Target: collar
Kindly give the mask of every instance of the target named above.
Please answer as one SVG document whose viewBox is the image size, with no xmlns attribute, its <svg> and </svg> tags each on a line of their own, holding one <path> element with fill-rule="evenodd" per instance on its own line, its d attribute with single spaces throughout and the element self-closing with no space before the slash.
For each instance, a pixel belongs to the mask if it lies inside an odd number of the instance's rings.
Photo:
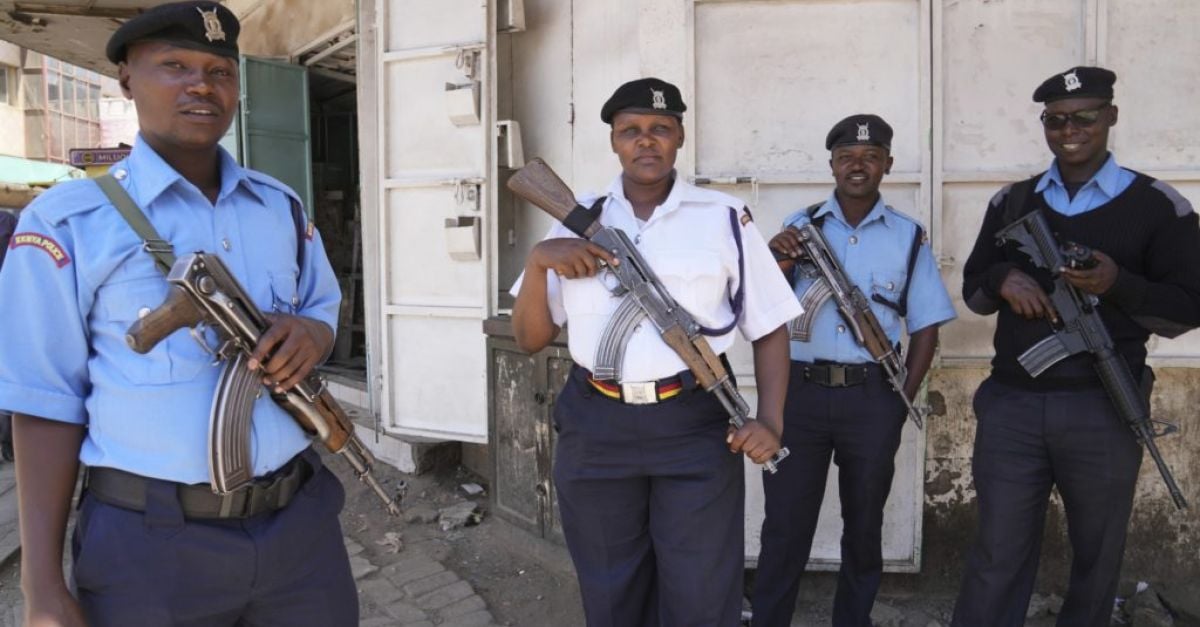
<svg viewBox="0 0 1200 627">
<path fill-rule="evenodd" d="M 657 207 L 647 222 L 654 221 L 675 211 L 685 202 L 703 200 L 698 196 L 702 190 L 686 182 L 679 176 L 677 171 L 673 169 L 674 183 L 668 197 Z M 606 193 L 609 198 L 620 201 L 621 205 L 632 214 L 632 205 L 624 195 L 623 180 L 623 175 L 619 173 L 609 186 Z"/>
<path fill-rule="evenodd" d="M 1106 161 L 1101 167 L 1081 188 L 1094 184 L 1109 197 L 1115 197 L 1119 190 L 1120 176 L 1122 169 L 1117 163 L 1113 154 L 1109 152 Z M 1035 192 L 1040 193 L 1046 190 L 1052 183 L 1065 189 L 1065 184 L 1062 178 L 1055 159 L 1051 166 L 1042 176 L 1035 187 Z"/>
<path fill-rule="evenodd" d="M 887 206 L 883 201 L 881 194 L 877 201 L 867 215 L 856 228 L 861 228 L 873 221 L 878 220 L 883 222 L 884 226 L 890 226 L 890 218 Z M 849 224 L 837 199 L 835 192 L 831 192 L 829 198 L 814 214 L 814 218 L 824 215 L 831 214 L 838 220 L 849 227 Z"/>
<path fill-rule="evenodd" d="M 185 179 L 159 155 L 144 139 L 139 132 L 128 157 L 124 160 L 125 166 L 129 171 L 132 184 L 130 192 L 140 207 L 147 208 L 165 191 L 173 185 Z M 255 188 L 243 169 L 223 147 L 218 146 L 218 154 L 221 183 L 218 200 L 224 199 L 235 192 L 239 186 L 251 193 L 261 204 L 265 201 Z"/>
</svg>

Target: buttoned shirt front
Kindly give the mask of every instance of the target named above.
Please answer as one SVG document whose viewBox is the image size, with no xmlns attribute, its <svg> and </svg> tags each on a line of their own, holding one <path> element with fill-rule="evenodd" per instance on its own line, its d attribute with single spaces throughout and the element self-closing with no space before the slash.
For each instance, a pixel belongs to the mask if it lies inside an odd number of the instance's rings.
<svg viewBox="0 0 1200 627">
<path fill-rule="evenodd" d="M 735 327 L 751 342 L 767 334 L 801 313 L 801 308 L 778 269 L 762 237 L 740 200 L 719 192 L 699 188 L 677 179 L 668 197 L 642 225 L 624 195 L 620 175 L 606 190 L 600 224 L 620 229 L 627 234 L 673 298 L 703 326 L 720 329 L 735 319 L 730 300 L 740 287 L 744 288 L 744 307 Z M 569 328 L 569 348 L 572 358 L 586 369 L 593 370 L 596 350 L 607 324 L 621 301 L 610 292 L 616 278 L 603 273 L 591 278 L 563 279 L 547 271 L 547 298 L 554 322 Z M 645 320 L 630 337 L 622 367 L 622 381 L 648 381 L 669 377 L 687 368 L 680 358 L 663 340 L 653 324 Z M 717 354 L 728 350 L 735 340 L 733 331 L 708 339 Z M 563 225 L 555 224 L 545 238 L 577 237 Z M 733 227 L 739 228 L 742 241 L 743 284 L 739 284 L 739 253 Z M 591 207 L 597 196 L 579 198 L 580 205 Z M 523 276 L 511 290 L 518 294 Z M 735 211 L 735 221 L 731 224 L 730 213 Z"/>
<path fill-rule="evenodd" d="M 849 225 L 835 195 L 831 195 L 812 217 L 823 217 L 822 233 L 852 283 L 861 289 L 892 344 L 899 342 L 904 327 L 912 334 L 931 325 L 940 325 L 957 317 L 927 241 L 921 244 L 908 288 L 907 315 L 903 320 L 895 310 L 871 299 L 874 293 L 893 303 L 899 303 L 907 282 L 907 268 L 911 247 L 919 224 L 884 204 L 881 198 L 856 228 Z M 791 341 L 790 350 L 792 360 L 808 362 L 868 363 L 874 361 L 868 351 L 857 342 L 853 333 L 839 313 L 835 302 L 831 297 L 815 311 L 809 342 Z M 789 215 L 784 221 L 783 227 L 806 224 L 810 219 L 805 209 Z M 817 279 L 798 276 L 793 286 L 797 297 L 802 296 Z"/>
<path fill-rule="evenodd" d="M 1109 202 L 1128 188 L 1137 177 L 1134 173 L 1119 166 L 1111 152 L 1103 166 L 1078 190 L 1072 199 L 1062 179 L 1056 160 L 1037 182 L 1035 192 L 1042 194 L 1048 206 L 1060 214 L 1072 216 L 1088 212 Z"/>
<path fill-rule="evenodd" d="M 177 330 L 144 356 L 126 346 L 125 332 L 140 315 L 161 305 L 168 293 L 168 284 L 137 236 L 92 180 L 64 182 L 48 190 L 24 210 L 0 278 L 0 317 L 7 327 L 0 337 L 0 407 L 43 418 L 88 426 L 79 459 L 87 465 L 119 468 L 140 475 L 187 483 L 208 482 L 207 442 L 210 410 L 220 369 L 186 329 Z M 203 251 L 219 255 L 261 310 L 308 316 L 335 328 L 341 294 L 317 233 L 310 225 L 299 243 L 291 208 L 292 190 L 267 176 L 240 167 L 224 150 L 220 151 L 221 188 L 214 205 L 139 137 L 130 155 L 110 170 L 177 254 Z M 290 416 L 264 394 L 254 404 L 251 439 L 252 465 L 257 476 L 277 468 L 307 446 L 310 441 Z M 297 268 L 297 246 L 304 246 L 304 268 Z"/>
</svg>

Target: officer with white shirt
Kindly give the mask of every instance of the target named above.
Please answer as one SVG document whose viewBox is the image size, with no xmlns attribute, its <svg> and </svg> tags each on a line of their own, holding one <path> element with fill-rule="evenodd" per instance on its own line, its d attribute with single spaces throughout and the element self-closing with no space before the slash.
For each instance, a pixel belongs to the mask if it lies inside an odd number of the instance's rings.
<svg viewBox="0 0 1200 627">
<path fill-rule="evenodd" d="M 761 464 L 777 453 L 788 369 L 786 323 L 802 311 L 748 212 L 735 197 L 695 187 L 680 179 L 674 169 L 676 153 L 685 140 L 681 117 L 686 108 L 675 85 L 648 77 L 621 85 L 602 108 L 601 119 L 611 125 L 610 140 L 623 170 L 603 195 L 580 198 L 585 207 L 601 200 L 600 223 L 626 231 L 672 296 L 706 328 L 713 350 L 720 355 L 732 347 L 735 326 L 753 344 L 758 396 L 757 420 L 732 433 L 727 415 L 715 397 L 696 387 L 696 380 L 650 324 L 643 324 L 628 339 L 620 382 L 598 381 L 591 375 L 605 326 L 620 302 L 609 290 L 598 260 L 614 262 L 610 254 L 557 224 L 532 251 L 517 287 L 512 324 L 521 348 L 534 353 L 550 343 L 563 325 L 569 325 L 569 347 L 575 366 L 554 407 L 558 437 L 554 469 L 563 529 L 579 580 L 588 625 L 630 627 L 655 625 L 728 626 L 738 624 L 742 597 L 744 479 L 740 452 Z"/>
<path fill-rule="evenodd" d="M 345 495 L 296 422 L 265 393 L 255 402 L 251 427 L 253 483 L 222 498 L 210 489 L 207 457 L 209 418 L 220 369 L 186 330 L 176 331 L 143 356 L 132 351 L 124 339 L 130 325 L 166 299 L 169 284 L 138 236 L 94 180 L 77 180 L 56 184 L 23 211 L 0 277 L 0 320 L 0 407 L 13 410 L 19 493 L 25 624 L 43 626 L 311 625 L 357 625 L 357 596 L 337 516 Z M 277 391 L 290 389 L 329 353 L 341 295 L 317 232 L 305 221 L 294 191 L 275 179 L 240 166 L 218 144 L 236 111 L 238 96 L 238 19 L 216 2 L 193 1 L 157 6 L 126 22 L 110 39 L 107 56 L 117 67 L 122 92 L 137 103 L 139 134 L 130 155 L 109 171 L 176 253 L 203 250 L 219 256 L 272 323 L 255 350 L 252 364 Z M 62 567 L 64 534 L 79 464 L 88 466 L 72 543 L 72 586 L 66 584 Z"/>
<path fill-rule="evenodd" d="M 792 454 L 777 474 L 763 476 L 766 510 L 753 595 L 753 626 L 782 627 L 791 624 L 801 577 L 808 559 L 823 499 L 830 459 L 839 466 L 839 493 L 843 515 L 842 560 L 831 622 L 837 627 L 867 627 L 881 577 L 883 511 L 891 486 L 896 455 L 907 408 L 866 348 L 858 344 L 831 298 L 814 310 L 809 342 L 792 337 L 790 379 L 786 404 L 783 443 Z M 956 317 L 921 225 L 884 203 L 878 188 L 891 166 L 892 128 L 877 115 L 861 114 L 847 117 L 833 127 L 825 140 L 836 188 L 826 201 L 787 216 L 782 232 L 771 239 L 770 246 L 783 260 L 779 265 L 792 280 L 797 296 L 804 294 L 816 279 L 792 272 L 801 251 L 796 226 L 810 222 L 819 227 L 852 283 L 861 288 L 891 343 L 898 346 L 905 328 L 909 334 L 905 393 L 911 400 L 921 385 L 937 345 L 938 327 Z"/>
</svg>

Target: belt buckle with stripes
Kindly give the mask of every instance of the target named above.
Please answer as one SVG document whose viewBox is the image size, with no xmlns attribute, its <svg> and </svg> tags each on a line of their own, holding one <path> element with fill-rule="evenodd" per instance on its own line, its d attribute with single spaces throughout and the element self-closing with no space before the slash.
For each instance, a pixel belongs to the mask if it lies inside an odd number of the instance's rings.
<svg viewBox="0 0 1200 627">
<path fill-rule="evenodd" d="M 651 381 L 647 382 L 621 382 L 621 389 L 622 400 L 628 404 L 640 405 L 657 403 L 659 400 L 657 390 L 656 382 Z"/>
</svg>

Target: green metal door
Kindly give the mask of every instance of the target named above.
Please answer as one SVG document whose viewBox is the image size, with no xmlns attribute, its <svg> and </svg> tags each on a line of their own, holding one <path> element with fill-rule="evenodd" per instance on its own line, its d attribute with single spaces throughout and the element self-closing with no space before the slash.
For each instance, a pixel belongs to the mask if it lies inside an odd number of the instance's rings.
<svg viewBox="0 0 1200 627">
<path fill-rule="evenodd" d="M 307 70 L 302 66 L 264 59 L 243 56 L 241 60 L 241 115 L 238 123 L 242 165 L 270 175 L 291 186 L 303 200 L 305 209 L 310 219 L 313 214 L 309 107 Z"/>
</svg>

